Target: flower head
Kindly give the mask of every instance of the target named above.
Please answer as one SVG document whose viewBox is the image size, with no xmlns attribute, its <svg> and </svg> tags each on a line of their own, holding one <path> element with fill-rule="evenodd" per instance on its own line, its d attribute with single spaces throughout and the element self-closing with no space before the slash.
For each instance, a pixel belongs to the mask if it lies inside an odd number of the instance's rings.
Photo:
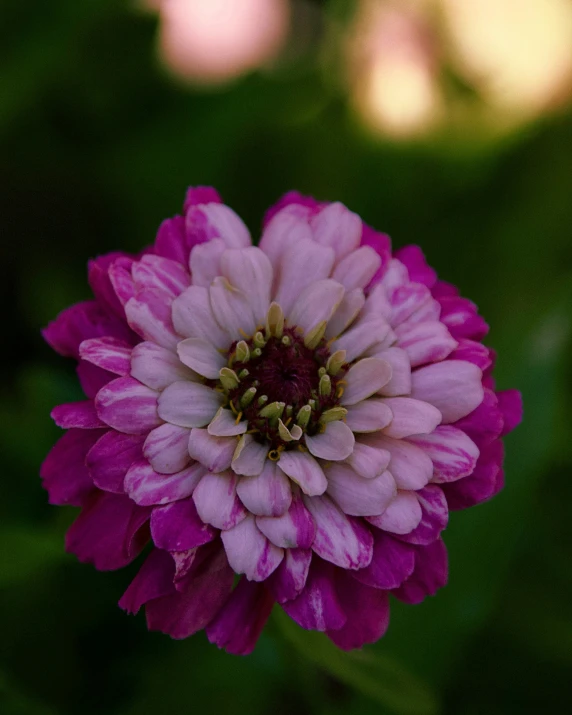
<svg viewBox="0 0 572 715">
<path fill-rule="evenodd" d="M 488 330 L 474 305 L 438 279 L 416 246 L 392 253 L 388 236 L 376 232 L 340 203 L 323 204 L 291 192 L 268 212 L 259 247 L 253 247 L 247 227 L 211 188 L 189 189 L 183 215 L 163 222 L 153 246 L 138 256 L 114 254 L 91 261 L 88 276 L 96 299 L 67 309 L 43 333 L 57 352 L 78 359 L 78 374 L 87 400 L 54 408 L 53 419 L 67 431 L 45 460 L 41 473 L 51 502 L 83 507 L 67 536 L 67 549 L 102 571 L 126 566 L 151 542 L 150 552 L 119 604 L 130 613 L 145 607 L 149 627 L 182 639 L 204 628 L 211 641 L 233 653 L 250 653 L 276 601 L 303 628 L 324 631 L 342 649 L 356 648 L 383 636 L 389 621 L 388 594 L 415 604 L 447 581 L 447 554 L 441 537 L 450 509 L 463 509 L 492 497 L 503 485 L 501 437 L 520 421 L 521 407 L 517 391 L 496 392 L 491 374 L 495 355 L 480 342 Z"/>
</svg>

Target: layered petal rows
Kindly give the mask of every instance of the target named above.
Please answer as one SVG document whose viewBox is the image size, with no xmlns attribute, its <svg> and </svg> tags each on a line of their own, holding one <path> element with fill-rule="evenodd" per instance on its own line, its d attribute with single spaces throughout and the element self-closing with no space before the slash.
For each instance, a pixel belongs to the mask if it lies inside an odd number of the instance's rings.
<svg viewBox="0 0 572 715">
<path fill-rule="evenodd" d="M 248 229 L 212 188 L 189 189 L 182 214 L 161 224 L 155 243 L 140 255 L 112 254 L 91 261 L 88 275 L 95 299 L 66 309 L 43 333 L 57 352 L 75 359 L 86 401 L 56 407 L 51 416 L 66 432 L 46 458 L 40 473 L 51 503 L 82 507 L 66 538 L 67 549 L 99 569 L 117 569 L 131 562 L 150 544 L 147 556 L 119 603 L 130 614 L 145 606 L 148 627 L 182 639 L 204 628 L 210 641 L 232 653 L 245 654 L 253 649 L 275 602 L 303 628 L 323 631 L 342 649 L 358 648 L 383 636 L 389 622 L 389 595 L 416 604 L 447 583 L 447 556 L 442 536 L 451 510 L 468 508 L 494 496 L 503 487 L 503 436 L 521 421 L 520 393 L 496 391 L 492 376 L 495 354 L 480 343 L 488 329 L 474 305 L 437 277 L 415 245 L 392 253 L 389 237 L 371 229 L 341 203 L 324 204 L 291 192 L 267 213 L 258 247 L 253 246 Z"/>
</svg>

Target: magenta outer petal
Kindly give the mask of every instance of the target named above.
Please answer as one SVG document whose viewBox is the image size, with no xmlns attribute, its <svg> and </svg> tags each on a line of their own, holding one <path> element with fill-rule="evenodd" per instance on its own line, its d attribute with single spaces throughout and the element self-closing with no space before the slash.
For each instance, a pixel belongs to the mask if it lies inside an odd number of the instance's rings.
<svg viewBox="0 0 572 715">
<path fill-rule="evenodd" d="M 471 362 L 479 367 L 484 372 L 490 368 L 492 364 L 492 360 L 489 348 L 478 342 L 466 339 L 460 339 L 458 346 L 448 357 L 452 360 L 463 360 Z"/>
<path fill-rule="evenodd" d="M 346 617 L 339 600 L 335 588 L 335 567 L 319 558 L 313 557 L 305 587 L 298 597 L 281 605 L 284 611 L 301 626 L 307 630 L 326 631 L 332 629 L 336 630 L 342 628 L 346 621 Z"/>
<path fill-rule="evenodd" d="M 375 529 L 373 533 L 374 541 L 372 562 L 366 568 L 352 572 L 352 576 L 358 581 L 368 586 L 381 589 L 396 589 L 413 573 L 415 561 L 414 557 L 415 551 L 413 546 L 405 544 L 381 530 Z"/>
<path fill-rule="evenodd" d="M 173 560 L 167 552 L 157 549 L 153 549 L 121 598 L 118 604 L 120 608 L 131 614 L 136 614 L 144 604 L 151 600 L 174 593 L 175 589 L 173 582 L 175 567 Z"/>
<path fill-rule="evenodd" d="M 80 402 L 63 404 L 54 408 L 51 413 L 51 417 L 59 427 L 66 429 L 74 428 L 85 429 L 90 429 L 107 428 L 107 425 L 100 420 L 96 412 L 94 404 L 92 400 L 89 400 Z"/>
<path fill-rule="evenodd" d="M 86 396 L 91 399 L 94 399 L 99 391 L 117 377 L 116 375 L 84 360 L 80 360 L 76 370 L 80 384 Z"/>
<path fill-rule="evenodd" d="M 89 430 L 71 429 L 63 435 L 50 451 L 40 469 L 40 475 L 43 481 L 43 487 L 48 492 L 49 504 L 82 506 L 95 487 L 86 465 L 86 455 L 102 434 L 101 430 Z"/>
<path fill-rule="evenodd" d="M 516 428 L 522 420 L 523 409 L 521 393 L 517 390 L 511 390 L 501 391 L 496 393 L 498 400 L 498 406 L 504 418 L 504 426 L 501 435 L 502 437 Z"/>
<path fill-rule="evenodd" d="M 446 528 L 448 521 L 448 507 L 444 492 L 439 486 L 430 484 L 415 493 L 421 506 L 422 512 L 422 518 L 420 524 L 412 531 L 408 534 L 397 535 L 397 538 L 408 543 L 414 544 L 425 545 L 431 543 L 437 539 L 442 530 Z"/>
<path fill-rule="evenodd" d="M 315 214 L 327 204 L 321 203 L 311 197 L 303 195 L 296 191 L 290 191 L 283 196 L 280 200 L 269 209 L 264 216 L 263 225 L 265 227 L 277 213 L 288 206 L 296 205 L 306 210 L 306 214 L 308 218 Z"/>
<path fill-rule="evenodd" d="M 158 416 L 157 407 L 157 401 L 158 393 L 130 377 L 123 377 L 114 380 L 99 391 L 95 400 L 96 411 L 101 420 L 116 430 L 129 434 L 142 434 L 160 425 L 162 421 Z"/>
<path fill-rule="evenodd" d="M 408 270 L 410 280 L 424 285 L 431 288 L 437 283 L 437 273 L 427 263 L 423 252 L 419 246 L 415 245 L 408 245 L 398 250 L 394 253 L 394 257 L 401 261 L 405 265 Z"/>
<path fill-rule="evenodd" d="M 215 529 L 201 521 L 196 510 L 195 504 L 191 498 L 186 499 L 153 509 L 150 522 L 152 540 L 158 548 L 170 551 L 186 551 L 212 541 L 218 533 Z"/>
<path fill-rule="evenodd" d="M 356 581 L 346 572 L 338 571 L 336 575 L 336 589 L 340 603 L 347 617 L 345 625 L 339 629 L 326 631 L 328 636 L 338 647 L 344 650 L 351 650 L 376 641 L 384 635 L 389 625 L 390 610 L 389 606 L 388 591 L 372 588 Z"/>
<path fill-rule="evenodd" d="M 400 600 L 412 604 L 416 604 L 422 602 L 426 596 L 434 594 L 448 582 L 448 563 L 446 547 L 442 540 L 439 539 L 428 545 L 415 547 L 415 565 L 413 573 L 400 588 L 393 590 L 392 594 Z"/>
<path fill-rule="evenodd" d="M 217 615 L 206 628 L 206 633 L 210 642 L 232 654 L 239 655 L 246 655 L 252 652 L 272 610 L 274 600 L 272 596 L 263 584 L 252 582 L 243 577 Z"/>
<path fill-rule="evenodd" d="M 482 445 L 487 444 L 495 440 L 501 435 L 504 428 L 504 417 L 499 405 L 498 397 L 491 389 L 484 389 L 484 398 L 480 405 L 470 414 L 454 423 L 454 426 L 464 431 L 477 445 L 482 450 Z"/>
<path fill-rule="evenodd" d="M 111 430 L 102 435 L 87 454 L 86 463 L 91 475 L 94 484 L 102 490 L 117 493 L 123 493 L 125 475 L 133 463 L 142 458 L 142 447 L 145 437 L 138 435 L 127 435 Z"/>
<path fill-rule="evenodd" d="M 382 260 L 381 265 L 372 279 L 371 284 L 372 285 L 378 282 L 382 276 L 391 258 L 391 241 L 388 235 L 376 231 L 368 225 L 363 224 L 362 228 L 361 245 L 369 246 L 375 250 Z"/>
<path fill-rule="evenodd" d="M 181 216 L 176 216 L 162 222 L 158 230 L 155 242 L 155 249 L 158 255 L 174 260 L 183 265 L 187 265 L 190 250 L 187 244 L 185 228 L 185 219 Z"/>
<path fill-rule="evenodd" d="M 215 549 L 209 544 L 199 550 L 206 556 L 196 559 L 186 579 L 183 590 L 148 602 L 146 606 L 147 628 L 165 633 L 176 639 L 182 639 L 190 636 L 207 626 L 225 603 L 231 591 L 234 577 L 233 571 L 228 564 L 224 551 L 217 542 Z"/>
<path fill-rule="evenodd" d="M 481 453 L 474 471 L 471 475 L 452 483 L 441 485 L 450 510 L 457 510 L 468 508 L 492 498 L 504 486 L 504 477 L 502 466 L 504 455 L 504 445 L 499 439 L 481 448 Z"/>
<path fill-rule="evenodd" d="M 132 348 L 129 344 L 112 337 L 104 337 L 100 338 L 95 338 L 84 341 L 80 345 L 79 350 L 81 358 L 92 364 L 97 366 L 116 375 L 123 376 L 130 374 Z"/>
<path fill-rule="evenodd" d="M 113 252 L 89 261 L 88 264 L 88 282 L 97 300 L 101 304 L 109 311 L 117 315 L 120 319 L 125 320 L 125 315 L 122 304 L 117 295 L 109 276 L 109 269 L 114 262 L 119 259 L 130 259 L 129 255 L 119 252 Z"/>
<path fill-rule="evenodd" d="M 463 298 L 451 296 L 437 298 L 441 308 L 441 320 L 448 328 L 452 336 L 458 340 L 463 338 L 467 338 L 473 340 L 481 340 L 488 333 L 489 327 L 482 317 L 478 315 L 477 308 L 471 301 Z"/>
<path fill-rule="evenodd" d="M 127 565 L 140 553 L 149 537 L 148 523 L 150 510 L 138 506 L 126 496 L 100 492 L 96 492 L 86 500 L 81 513 L 68 531 L 66 537 L 66 550 L 76 555 L 80 561 L 94 564 L 98 570 L 115 570 Z"/>
<path fill-rule="evenodd" d="M 202 204 L 215 203 L 222 203 L 222 200 L 217 190 L 209 186 L 194 186 L 188 188 L 184 202 L 184 212 L 188 211 L 191 206 Z"/>
<path fill-rule="evenodd" d="M 125 476 L 124 486 L 125 491 L 133 501 L 142 506 L 162 505 L 189 497 L 193 492 L 206 470 L 199 463 L 194 463 L 179 472 L 167 475 L 157 473 L 144 458 L 133 463 Z"/>
<path fill-rule="evenodd" d="M 287 601 L 292 600 L 298 596 L 305 586 L 312 558 L 312 553 L 311 549 L 295 548 L 297 549 L 285 549 L 284 558 L 279 566 L 267 580 L 266 584 L 273 594 L 276 601 L 281 604 Z"/>
</svg>

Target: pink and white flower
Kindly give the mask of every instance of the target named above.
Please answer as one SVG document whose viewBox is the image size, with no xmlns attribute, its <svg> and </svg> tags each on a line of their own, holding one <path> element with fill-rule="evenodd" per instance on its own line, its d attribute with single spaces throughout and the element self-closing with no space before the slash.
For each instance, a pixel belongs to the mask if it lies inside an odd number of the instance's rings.
<svg viewBox="0 0 572 715">
<path fill-rule="evenodd" d="M 138 256 L 110 254 L 89 263 L 89 280 L 96 299 L 66 309 L 43 333 L 55 351 L 78 360 L 78 374 L 87 400 L 54 408 L 53 419 L 67 432 L 52 449 L 41 470 L 51 503 L 80 506 L 81 512 L 67 534 L 66 549 L 103 571 L 125 566 L 151 545 L 141 569 L 119 602 L 131 614 L 145 606 L 148 627 L 182 639 L 204 628 L 210 641 L 233 653 L 250 653 L 276 601 L 303 628 L 324 631 L 342 649 L 353 649 L 382 637 L 389 623 L 389 594 L 415 604 L 447 583 L 447 555 L 441 536 L 450 510 L 470 507 L 494 496 L 503 486 L 503 436 L 521 421 L 520 395 L 515 391 L 496 392 L 491 373 L 495 355 L 480 342 L 488 330 L 474 305 L 437 277 L 415 245 L 392 254 L 389 237 L 372 229 L 340 203 L 323 204 L 291 192 L 268 212 L 258 247 L 253 246 L 247 227 L 211 188 L 193 188 L 187 194 L 183 214 L 162 223 L 154 245 Z"/>
</svg>

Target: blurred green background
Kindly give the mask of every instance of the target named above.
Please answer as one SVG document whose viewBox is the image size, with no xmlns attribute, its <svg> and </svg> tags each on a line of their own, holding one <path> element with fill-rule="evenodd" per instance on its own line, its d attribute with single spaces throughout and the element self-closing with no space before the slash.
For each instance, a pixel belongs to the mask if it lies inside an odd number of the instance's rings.
<svg viewBox="0 0 572 715">
<path fill-rule="evenodd" d="M 4 333 L 0 395 L 0 711 L 1 715 L 188 714 L 207 710 L 222 715 L 319 715 L 387 713 L 401 715 L 491 715 L 570 711 L 572 672 L 572 443 L 570 432 L 572 320 L 572 110 L 564 101 L 558 110 L 494 129 L 494 107 L 444 59 L 438 73 L 449 98 L 441 127 L 400 139 L 366 128 L 353 102 L 341 51 L 355 2 L 295 2 L 287 43 L 272 64 L 216 87 L 190 85 L 172 76 L 156 56 L 157 17 L 126 2 L 106 0 L 4 0 L 0 5 L 0 262 Z M 139 564 L 117 573 L 99 573 L 64 553 L 63 536 L 75 510 L 49 507 L 38 477 L 39 464 L 59 434 L 48 415 L 54 404 L 81 398 L 72 365 L 50 352 L 38 331 L 65 306 L 88 297 L 86 258 L 115 249 L 136 251 L 150 242 L 161 219 L 178 212 L 189 184 L 213 184 L 257 236 L 264 210 L 291 187 L 326 200 L 341 200 L 375 226 L 390 233 L 396 246 L 418 242 L 440 274 L 477 302 L 492 328 L 486 342 L 498 349 L 498 387 L 519 387 L 524 393 L 525 421 L 507 440 L 507 488 L 492 502 L 452 516 L 445 538 L 450 554 L 450 584 L 435 597 L 414 608 L 394 601 L 389 635 L 360 654 L 340 654 L 319 635 L 304 633 L 275 615 L 250 658 L 231 657 L 209 645 L 202 634 L 181 643 L 145 630 L 144 617 L 127 617 L 115 605 Z M 460 121 L 452 110 L 457 94 L 469 110 Z"/>
</svg>

